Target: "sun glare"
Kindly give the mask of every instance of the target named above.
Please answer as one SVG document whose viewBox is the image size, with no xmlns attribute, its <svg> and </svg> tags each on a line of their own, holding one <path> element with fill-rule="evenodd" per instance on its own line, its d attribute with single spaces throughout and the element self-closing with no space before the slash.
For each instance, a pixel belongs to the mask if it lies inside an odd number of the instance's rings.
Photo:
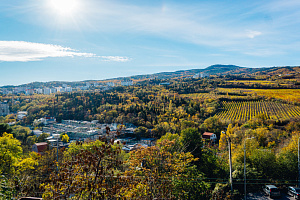
<svg viewBox="0 0 300 200">
<path fill-rule="evenodd" d="M 50 0 L 50 4 L 53 9 L 57 12 L 62 15 L 70 15 L 72 14 L 78 9 L 79 5 L 78 6 L 79 2 L 76 0 Z"/>
</svg>

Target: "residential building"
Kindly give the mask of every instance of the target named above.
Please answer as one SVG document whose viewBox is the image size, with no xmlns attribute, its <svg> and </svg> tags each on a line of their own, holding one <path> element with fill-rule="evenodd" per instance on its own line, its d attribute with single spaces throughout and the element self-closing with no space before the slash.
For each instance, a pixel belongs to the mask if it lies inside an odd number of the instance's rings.
<svg viewBox="0 0 300 200">
<path fill-rule="evenodd" d="M 17 114 L 17 118 L 18 120 L 22 120 L 23 118 L 27 116 L 28 112 L 27 114 L 27 111 L 19 111 Z"/>
<path fill-rule="evenodd" d="M 32 130 L 33 134 L 37 136 L 38 138 L 43 132 L 40 130 L 33 130 L 33 132 Z"/>
<path fill-rule="evenodd" d="M 35 93 L 39 94 L 43 94 L 43 89 L 39 88 L 35 89 L 34 88 Z"/>
<path fill-rule="evenodd" d="M 159 85 L 170 85 L 170 83 L 168 82 L 162 82 L 164 83 L 159 83 Z"/>
<path fill-rule="evenodd" d="M 203 72 L 199 73 L 198 73 L 193 76 L 193 78 L 202 78 L 210 76 L 209 75 L 205 73 L 201 73 Z"/>
<path fill-rule="evenodd" d="M 109 86 L 114 87 L 115 85 L 115 83 L 113 82 L 107 82 L 106 85 Z"/>
<path fill-rule="evenodd" d="M 43 91 L 45 95 L 50 95 L 51 91 L 50 88 L 44 88 Z"/>
<path fill-rule="evenodd" d="M 42 153 L 48 149 L 48 143 L 46 142 L 42 142 L 40 143 L 35 143 L 32 147 L 32 151 L 33 151 L 42 155 L 44 154 Z"/>
<path fill-rule="evenodd" d="M 208 132 L 204 132 L 206 133 L 203 133 L 202 138 L 204 139 L 208 139 L 212 141 L 212 142 L 216 142 L 217 138 L 216 134 Z"/>
<path fill-rule="evenodd" d="M 25 95 L 33 95 L 34 93 L 34 89 L 26 89 L 25 91 Z"/>
<path fill-rule="evenodd" d="M 13 93 L 17 94 L 22 92 L 25 93 L 26 88 L 24 87 L 16 87 L 15 89 L 14 87 Z"/>
<path fill-rule="evenodd" d="M 133 85 L 133 81 L 131 80 L 125 80 L 127 81 L 122 81 L 121 84 L 123 86 L 129 86 Z"/>
<path fill-rule="evenodd" d="M 9 114 L 9 105 L 6 103 L 4 103 L 0 102 L 0 116 L 4 116 Z"/>
<path fill-rule="evenodd" d="M 72 92 L 72 87 L 65 87 L 65 92 Z"/>
<path fill-rule="evenodd" d="M 57 91 L 57 89 L 55 88 L 51 88 L 50 91 L 50 93 L 56 93 Z"/>
<path fill-rule="evenodd" d="M 65 92 L 65 88 L 61 87 L 58 87 L 56 88 L 57 92 L 61 92 L 59 93 Z"/>
</svg>

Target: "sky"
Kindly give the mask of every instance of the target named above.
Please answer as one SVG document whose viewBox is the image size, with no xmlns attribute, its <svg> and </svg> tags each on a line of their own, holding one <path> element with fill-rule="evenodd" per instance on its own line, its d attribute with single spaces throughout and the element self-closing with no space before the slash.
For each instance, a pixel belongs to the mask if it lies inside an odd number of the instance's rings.
<svg viewBox="0 0 300 200">
<path fill-rule="evenodd" d="M 231 64 L 246 67 L 299 66 L 300 60 L 300 0 L 274 0 L 270 1 L 258 0 L 207 1 L 197 0 L 184 1 L 180 0 L 37 0 L 0 0 L 0 86 L 9 85 L 18 85 L 30 82 L 100 80 L 119 77 L 189 69 L 202 69 L 214 64 Z"/>
</svg>

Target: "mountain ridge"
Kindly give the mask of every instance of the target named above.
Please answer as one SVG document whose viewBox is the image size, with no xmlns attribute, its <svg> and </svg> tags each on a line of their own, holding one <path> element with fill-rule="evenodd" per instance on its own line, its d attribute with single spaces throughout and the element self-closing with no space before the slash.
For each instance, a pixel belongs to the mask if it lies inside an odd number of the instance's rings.
<svg viewBox="0 0 300 200">
<path fill-rule="evenodd" d="M 138 75 L 123 77 L 114 78 L 99 80 L 94 80 L 72 81 L 71 82 L 65 81 L 53 81 L 43 82 L 37 81 L 25 84 L 17 85 L 19 86 L 8 85 L 0 87 L 1 88 L 24 87 L 36 87 L 40 84 L 40 87 L 57 87 L 63 85 L 61 84 L 66 84 L 72 86 L 83 84 L 89 82 L 98 82 L 119 81 L 126 80 L 133 79 L 131 80 L 152 79 L 161 79 L 184 78 L 192 78 L 195 74 L 199 73 L 203 73 L 209 75 L 249 75 L 253 74 L 260 75 L 272 75 L 281 74 L 285 75 L 290 74 L 300 74 L 300 66 L 292 66 L 270 67 L 255 68 L 236 66 L 238 65 L 232 65 L 216 64 L 207 67 L 203 69 L 196 69 L 180 70 L 172 72 L 162 72 L 150 74 Z"/>
</svg>

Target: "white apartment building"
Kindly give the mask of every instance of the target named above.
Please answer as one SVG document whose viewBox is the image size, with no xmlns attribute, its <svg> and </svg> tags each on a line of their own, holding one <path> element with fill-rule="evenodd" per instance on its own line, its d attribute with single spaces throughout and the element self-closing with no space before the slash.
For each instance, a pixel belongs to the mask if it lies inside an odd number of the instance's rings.
<svg viewBox="0 0 300 200">
<path fill-rule="evenodd" d="M 123 86 L 129 86 L 133 85 L 133 81 L 132 80 L 128 80 L 126 81 L 122 81 L 121 84 Z"/>
<path fill-rule="evenodd" d="M 57 89 L 55 88 L 51 88 L 50 91 L 50 93 L 56 93 L 57 91 Z"/>
<path fill-rule="evenodd" d="M 115 83 L 113 82 L 107 82 L 106 85 L 109 86 L 114 87 L 115 85 Z"/>
<path fill-rule="evenodd" d="M 194 75 L 193 78 L 202 78 L 210 76 L 209 75 L 205 73 L 198 73 Z"/>
<path fill-rule="evenodd" d="M 35 89 L 34 88 L 35 93 L 39 94 L 43 94 L 43 89 L 39 88 Z"/>
<path fill-rule="evenodd" d="M 62 92 L 60 93 L 65 92 L 65 88 L 61 87 L 56 87 L 57 92 Z"/>
<path fill-rule="evenodd" d="M 43 92 L 45 95 L 50 95 L 51 91 L 50 88 L 45 88 L 44 87 Z"/>
<path fill-rule="evenodd" d="M 72 87 L 65 87 L 65 92 L 72 92 Z"/>
</svg>

